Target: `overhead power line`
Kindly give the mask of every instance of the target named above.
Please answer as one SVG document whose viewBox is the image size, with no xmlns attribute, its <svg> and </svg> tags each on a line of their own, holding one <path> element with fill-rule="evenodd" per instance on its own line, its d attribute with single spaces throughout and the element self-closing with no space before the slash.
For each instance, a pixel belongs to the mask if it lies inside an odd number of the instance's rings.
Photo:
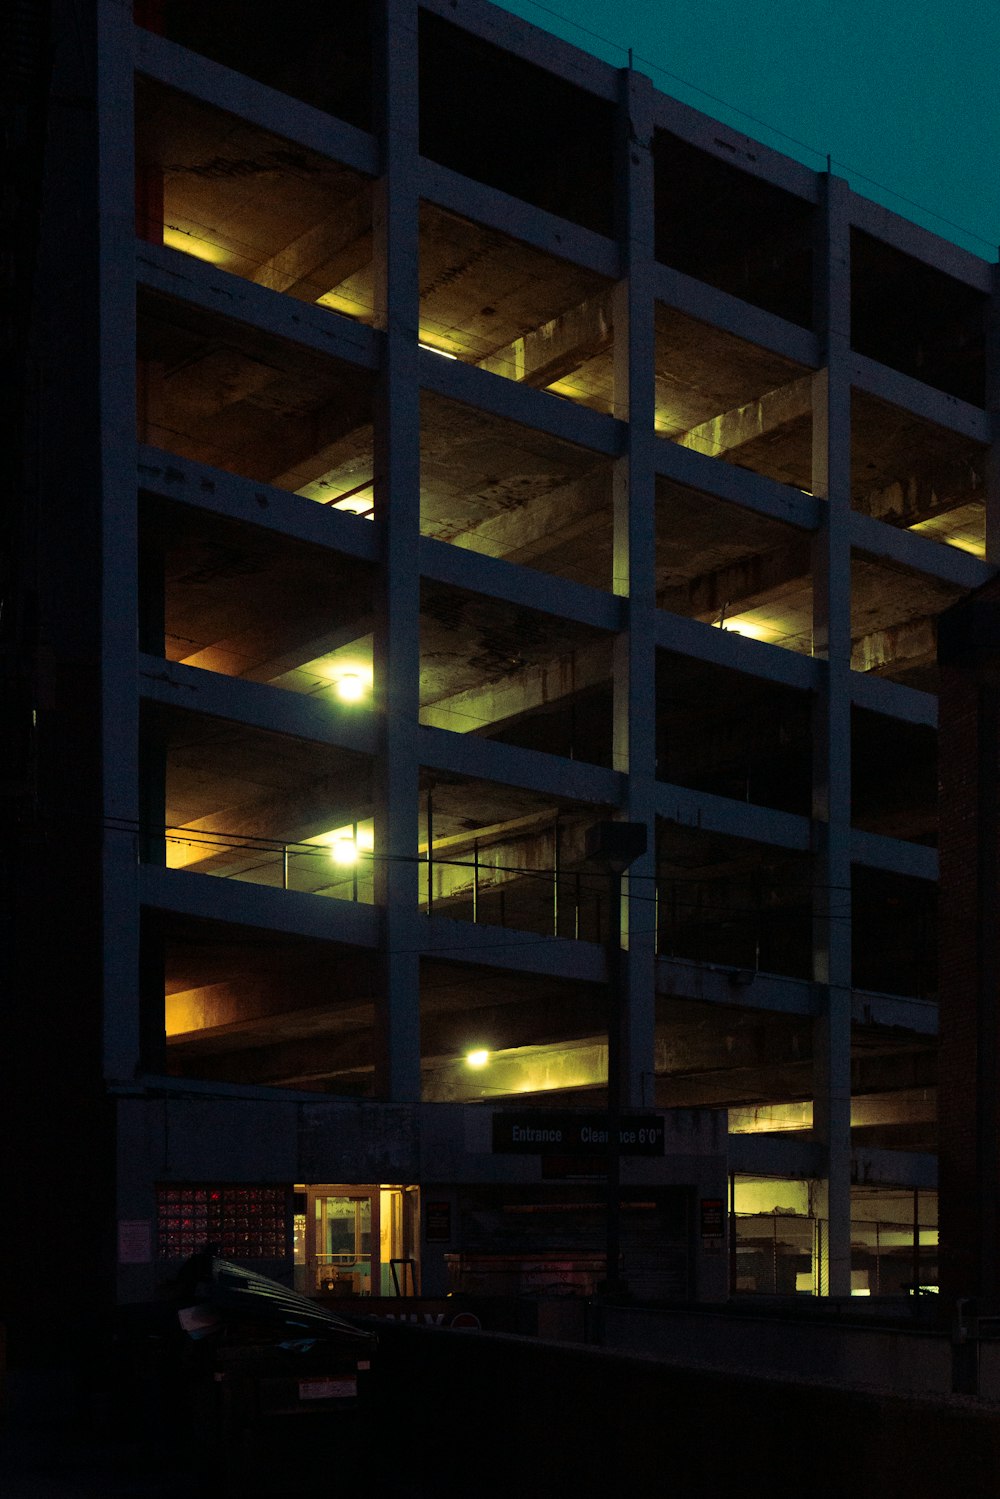
<svg viewBox="0 0 1000 1499">
<path fill-rule="evenodd" d="M 630 66 L 634 63 L 642 64 L 656 74 L 678 84 L 747 121 L 796 146 L 830 165 L 836 164 L 857 179 L 886 192 L 897 201 L 928 215 L 938 222 L 974 239 L 996 251 L 996 241 L 942 214 L 925 204 L 904 195 L 888 184 L 861 172 L 859 168 L 782 129 L 771 122 L 742 108 L 723 96 L 717 95 L 690 80 L 667 69 L 652 59 L 645 57 L 607 36 L 583 25 L 564 13 L 537 0 L 525 0 L 531 7 L 571 27 L 580 34 L 613 48 L 628 60 Z"/>
</svg>

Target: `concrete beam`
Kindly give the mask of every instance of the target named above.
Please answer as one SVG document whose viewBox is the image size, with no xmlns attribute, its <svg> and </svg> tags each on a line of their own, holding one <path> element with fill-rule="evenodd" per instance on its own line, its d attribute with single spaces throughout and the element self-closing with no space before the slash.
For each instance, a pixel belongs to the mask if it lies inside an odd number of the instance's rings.
<svg viewBox="0 0 1000 1499">
<path fill-rule="evenodd" d="M 610 298 L 608 293 L 590 299 L 516 339 L 478 362 L 478 368 L 539 389 L 552 384 L 577 369 L 588 360 L 610 348 L 614 339 Z"/>
<path fill-rule="evenodd" d="M 244 680 L 266 683 L 311 661 L 347 645 L 356 644 L 360 653 L 365 646 L 370 649 L 370 638 L 372 630 L 372 617 L 364 613 L 350 623 L 333 630 L 329 630 L 284 650 L 275 652 L 272 648 L 281 642 L 271 639 L 272 652 L 265 659 L 259 659 L 241 674 Z M 188 664 L 198 664 L 193 658 L 188 658 Z"/>
<path fill-rule="evenodd" d="M 605 1088 L 607 1076 L 607 1043 L 596 1039 L 586 1043 L 545 1047 L 523 1046 L 491 1055 L 488 1072 L 488 1088 L 482 1087 L 487 1078 L 471 1074 L 462 1057 L 442 1057 L 425 1077 L 424 1101 L 440 1103 L 459 1101 L 487 1094 L 492 1098 L 508 1095 L 512 1102 L 531 1095 Z"/>
<path fill-rule="evenodd" d="M 343 394 L 315 409 L 294 416 L 280 415 L 265 423 L 259 410 L 253 411 L 254 425 L 240 436 L 239 464 L 246 476 L 283 488 L 300 488 L 325 476 L 349 457 L 366 457 L 371 451 L 371 406 L 367 390 L 355 388 L 349 397 Z M 226 440 L 215 422 L 212 433 Z"/>
<path fill-rule="evenodd" d="M 421 951 L 427 955 L 462 962 L 484 963 L 513 972 L 530 972 L 562 979 L 593 983 L 606 982 L 606 960 L 603 946 L 590 942 L 560 937 L 540 938 L 538 934 L 434 916 L 421 923 Z"/>
<path fill-rule="evenodd" d="M 811 983 L 746 970 L 660 956 L 656 969 L 656 992 L 664 997 L 681 998 L 727 1008 L 808 1016 L 815 1015 L 820 1007 L 816 987 Z"/>
<path fill-rule="evenodd" d="M 823 519 L 823 502 L 812 496 L 750 470 L 731 464 L 714 462 L 703 453 L 682 446 L 668 436 L 658 436 L 654 444 L 654 463 L 657 474 L 693 489 L 699 490 L 753 513 L 791 524 L 805 531 L 814 531 Z"/>
<path fill-rule="evenodd" d="M 915 464 L 910 472 L 886 485 L 873 489 L 861 499 L 854 499 L 854 508 L 867 516 L 898 526 L 909 527 L 974 501 L 985 501 L 985 475 L 972 461 L 955 457 L 951 459 L 938 458 Z"/>
<path fill-rule="evenodd" d="M 730 1107 L 728 1111 L 730 1133 L 739 1135 L 778 1132 L 789 1130 L 811 1130 L 814 1110 L 811 1100 L 800 1100 L 795 1102 L 747 1105 Z"/>
<path fill-rule="evenodd" d="M 812 412 L 812 375 L 808 374 L 793 382 L 764 394 L 758 399 L 701 423 L 675 439 L 679 445 L 712 457 L 721 457 Z"/>
<path fill-rule="evenodd" d="M 418 564 L 421 577 L 500 600 L 515 607 L 538 611 L 541 607 L 546 614 L 612 632 L 622 629 L 623 607 L 621 599 L 604 591 L 567 579 L 551 576 L 540 579 L 538 573 L 518 566 L 505 559 L 495 558 L 428 537 L 422 537 L 419 544 Z"/>
<path fill-rule="evenodd" d="M 273 1035 L 283 1033 L 288 1036 L 317 1030 L 326 1014 L 332 1015 L 338 1025 L 371 1023 L 370 1005 L 372 994 L 372 965 L 370 959 L 349 954 L 337 960 L 337 982 L 339 989 L 356 999 L 367 996 L 363 1002 L 331 1011 L 329 1004 L 298 1007 L 289 1004 L 287 984 L 271 977 L 241 973 L 233 981 L 204 985 L 168 994 L 165 998 L 166 1038 L 177 1043 L 196 1038 L 233 1036 L 266 1029 Z"/>
<path fill-rule="evenodd" d="M 492 781 L 533 791 L 557 804 L 561 798 L 569 798 L 598 807 L 617 806 L 621 793 L 621 778 L 615 771 L 540 751 L 499 743 L 474 735 L 456 735 L 422 725 L 418 733 L 418 751 L 421 765 L 453 775 Z"/>
<path fill-rule="evenodd" d="M 524 200 L 513 197 L 422 157 L 419 163 L 419 190 L 421 199 L 451 211 L 461 218 L 473 221 L 545 252 L 614 280 L 619 274 L 619 251 L 616 241 L 550 213 Z M 511 18 L 505 13 L 504 24 Z"/>
<path fill-rule="evenodd" d="M 862 636 L 852 642 L 851 669 L 855 672 L 876 672 L 886 668 L 915 667 L 935 664 L 937 659 L 937 616 L 926 616 Z"/>
<path fill-rule="evenodd" d="M 339 702 L 334 697 L 322 699 L 239 679 L 141 654 L 139 658 L 139 689 L 144 700 L 157 702 L 170 707 L 181 707 L 224 720 L 367 754 L 375 753 L 375 722 L 372 712 Z"/>
<path fill-rule="evenodd" d="M 665 821 L 797 851 L 807 851 L 810 846 L 810 822 L 808 818 L 666 783 L 658 783 L 656 789 L 657 815 Z"/>
<path fill-rule="evenodd" d="M 711 626 L 707 622 L 659 611 L 656 617 L 657 648 L 689 656 L 769 681 L 780 683 L 802 690 L 816 690 L 821 678 L 821 663 L 810 657 Z"/>
<path fill-rule="evenodd" d="M 371 201 L 367 191 L 362 191 L 344 205 L 337 214 L 324 218 L 257 267 L 252 276 L 253 282 L 277 292 L 297 296 L 305 294 L 306 300 L 316 300 L 315 288 L 332 289 L 368 263 L 372 255 L 371 222 Z"/>
<path fill-rule="evenodd" d="M 809 1021 L 805 1019 L 767 1022 L 747 1013 L 723 1016 L 714 1008 L 704 1010 L 698 1021 L 673 1021 L 668 1005 L 667 1018 L 656 1025 L 655 1072 L 682 1084 L 711 1091 L 721 1100 L 741 1096 L 752 1099 L 808 1097 L 810 1092 Z M 682 1014 L 690 1014 L 691 1006 L 683 1005 Z"/>
<path fill-rule="evenodd" d="M 857 1026 L 893 1030 L 907 1030 L 922 1035 L 937 1036 L 939 1029 L 939 1007 L 936 1001 L 907 997 L 855 991 L 852 1000 L 852 1023 Z"/>
<path fill-rule="evenodd" d="M 518 508 L 493 517 L 448 539 L 453 545 L 485 553 L 519 565 L 531 565 L 537 558 L 570 541 L 585 545 L 587 536 L 611 524 L 611 498 L 607 473 L 596 470 L 584 476 L 580 481 L 557 489 Z"/>
<path fill-rule="evenodd" d="M 777 1134 L 758 1134 L 730 1135 L 728 1142 L 728 1161 L 730 1170 L 742 1175 L 786 1177 L 805 1179 L 820 1179 L 823 1171 L 823 1148 L 812 1141 Z"/>
<path fill-rule="evenodd" d="M 779 354 L 803 365 L 814 367 L 820 363 L 817 340 L 814 333 L 754 306 L 733 295 L 659 262 L 654 269 L 654 289 L 657 300 L 715 328 L 724 330 L 759 347 Z"/>
<path fill-rule="evenodd" d="M 323 506 L 286 491 L 252 481 L 225 471 L 149 446 L 141 446 L 138 453 L 137 485 L 150 493 L 232 519 L 242 521 L 317 546 L 369 561 L 377 560 L 381 535 L 381 523 L 363 520 L 346 512 Z"/>
<path fill-rule="evenodd" d="M 935 1154 L 899 1151 L 889 1149 L 861 1148 L 852 1151 L 852 1182 L 859 1185 L 870 1184 L 890 1185 L 932 1190 L 938 1186 L 938 1162 Z"/>
<path fill-rule="evenodd" d="M 543 880 L 551 890 L 555 865 L 555 809 L 544 809 L 537 813 L 502 824 L 435 840 L 432 855 L 433 904 L 439 913 L 451 903 L 468 903 L 477 885 L 480 895 L 529 879 L 544 899 Z M 580 864 L 585 856 L 586 826 L 582 823 L 562 822 L 560 826 L 560 858 L 568 868 Z M 426 843 L 419 850 L 426 855 Z"/>
<path fill-rule="evenodd" d="M 460 360 L 448 360 L 424 349 L 417 362 L 421 387 L 435 392 L 451 400 L 473 406 L 494 415 L 610 456 L 617 456 L 624 437 L 623 424 L 614 418 L 573 401 L 563 400 L 522 383 L 501 377 Z"/>
<path fill-rule="evenodd" d="M 230 1079 L 249 1084 L 273 1082 L 281 1087 L 372 1071 L 373 1063 L 371 1008 L 364 1020 L 342 1034 L 282 1039 L 276 1037 L 263 1044 L 243 1046 L 226 1053 L 226 1070 Z M 183 1056 L 185 1073 L 210 1077 L 219 1062 L 214 1054 L 203 1054 L 197 1045 L 188 1046 L 183 1043 L 170 1048 L 174 1056 Z"/>
<path fill-rule="evenodd" d="M 378 939 L 378 912 L 375 907 L 357 901 L 316 900 L 314 895 L 219 878 L 195 872 L 172 870 L 152 865 L 139 866 L 139 889 L 142 906 L 254 928 L 374 949 Z"/>
<path fill-rule="evenodd" d="M 987 445 L 991 436 L 989 415 L 983 410 L 852 350 L 850 354 L 849 375 L 853 387 L 912 413 L 930 422 Z"/>
<path fill-rule="evenodd" d="M 461 733 L 480 731 L 523 716 L 546 706 L 553 706 L 589 688 L 611 682 L 611 643 L 602 640 L 542 664 L 526 668 L 509 677 L 464 690 L 423 706 L 420 711 L 420 724 Z"/>
<path fill-rule="evenodd" d="M 174 866 L 206 872 L 215 869 L 230 876 L 273 865 L 279 883 L 283 845 L 301 844 L 334 828 L 371 817 L 371 807 L 364 786 L 357 787 L 358 801 L 350 801 L 342 771 L 317 778 L 287 793 L 267 795 L 180 823 L 168 823 L 168 851 L 174 848 Z M 324 846 L 316 844 L 313 850 L 295 849 L 298 861 L 315 858 L 318 889 L 350 881 L 351 871 L 333 865 Z"/>
<path fill-rule="evenodd" d="M 378 169 L 377 143 L 371 135 L 328 113 L 223 65 L 137 25 L 134 31 L 136 70 L 171 87 L 213 105 L 243 121 L 251 122 L 264 130 L 374 177 Z"/>
<path fill-rule="evenodd" d="M 479 1006 L 472 991 L 463 991 L 461 1001 L 436 1014 L 425 1007 L 422 1028 L 422 1055 L 425 1063 L 430 1059 L 451 1060 L 463 1055 L 473 1041 L 491 1051 L 490 1082 L 494 1082 L 493 1063 L 505 1056 L 516 1057 L 529 1049 L 537 1056 L 543 1049 L 551 1055 L 569 1047 L 576 1049 L 583 1043 L 595 1041 L 603 1047 L 607 1020 L 605 992 L 596 985 L 591 992 L 576 990 L 570 995 L 561 998 L 548 994 L 541 1005 L 531 993 L 514 986 L 507 1002 Z"/>
<path fill-rule="evenodd" d="M 751 608 L 773 603 L 790 594 L 800 592 L 803 581 L 809 579 L 812 560 L 811 537 L 804 535 L 780 547 L 750 555 L 715 571 L 663 590 L 658 598 L 658 605 L 670 611 L 710 623 L 717 621 L 723 609 L 727 615 L 741 613 Z"/>
<path fill-rule="evenodd" d="M 697 1108 L 747 1109 L 751 1115 L 771 1108 L 773 1098 L 787 1101 L 808 1099 L 811 1092 L 811 1063 L 805 1060 L 796 1064 L 774 1065 L 758 1062 L 739 1066 L 681 1072 L 658 1071 L 657 1076 L 664 1089 L 664 1097 L 672 1107 Z M 757 1126 L 760 1132 L 797 1127 L 771 1123 L 765 1111 Z"/>
<path fill-rule="evenodd" d="M 936 1118 L 936 1100 L 929 1089 L 914 1093 L 898 1094 L 888 1093 L 851 1097 L 850 1128 L 859 1128 L 898 1124 L 934 1122 Z M 729 1109 L 729 1130 L 736 1134 L 778 1132 L 785 1130 L 810 1130 L 813 1123 L 813 1107 L 811 1099 L 793 1102 L 734 1107 Z"/>
<path fill-rule="evenodd" d="M 850 691 L 852 702 L 871 711 L 906 722 L 937 728 L 938 720 L 938 704 L 936 695 L 918 690 L 890 680 L 856 672 L 851 674 Z"/>
<path fill-rule="evenodd" d="M 950 584 L 962 593 L 977 588 L 994 576 L 995 568 L 982 559 L 956 546 L 945 543 L 930 536 L 874 520 L 853 510 L 848 523 L 852 550 L 857 553 L 864 553 L 867 559 L 921 572 L 938 583 Z"/>
<path fill-rule="evenodd" d="M 136 275 L 138 283 L 172 298 L 180 297 L 208 311 L 215 312 L 364 369 L 375 369 L 378 358 L 378 336 L 373 330 L 350 319 L 333 315 L 328 309 L 292 302 L 250 281 L 208 265 L 177 249 L 145 243 L 136 251 Z"/>
<path fill-rule="evenodd" d="M 873 868 L 932 881 L 938 878 L 938 857 L 936 848 L 856 829 L 851 830 L 851 852 L 852 862 Z"/>
<path fill-rule="evenodd" d="M 989 294 L 991 290 L 991 262 L 972 252 L 946 240 L 859 193 L 851 191 L 849 197 L 849 211 L 852 224 L 862 229 L 872 236 L 939 269 L 979 291 Z"/>
</svg>

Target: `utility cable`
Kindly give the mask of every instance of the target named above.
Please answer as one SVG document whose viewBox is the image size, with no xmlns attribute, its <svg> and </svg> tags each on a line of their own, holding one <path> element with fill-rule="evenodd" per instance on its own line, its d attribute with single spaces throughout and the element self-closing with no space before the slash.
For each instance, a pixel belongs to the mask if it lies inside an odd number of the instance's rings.
<svg viewBox="0 0 1000 1499">
<path fill-rule="evenodd" d="M 926 205 L 903 195 L 887 184 L 863 173 L 852 165 L 835 158 L 806 141 L 743 109 L 726 99 L 671 71 L 649 58 L 633 54 L 632 50 L 609 37 L 584 26 L 563 13 L 536 0 L 526 0 L 533 8 L 570 26 L 580 33 L 613 48 L 633 61 L 642 63 L 661 76 L 668 79 L 800 148 L 831 165 L 835 162 L 855 177 L 888 193 L 897 200 L 974 239 L 996 251 L 997 242 L 952 220 Z"/>
<path fill-rule="evenodd" d="M 141 829 L 137 820 L 123 819 L 104 819 L 103 826 L 109 830 L 154 838 L 165 836 L 172 842 L 213 849 L 244 850 L 247 854 L 258 853 L 280 855 L 287 849 L 291 855 L 330 859 L 331 845 L 291 842 L 265 836 L 214 831 L 201 834 L 199 830 L 165 825 Z M 422 868 L 446 867 L 473 870 L 477 867 L 473 859 L 453 859 L 432 853 L 429 862 L 425 854 L 381 854 L 361 848 L 358 861 L 362 867 L 377 863 L 415 864 Z M 767 879 L 768 888 L 801 888 L 803 893 L 848 894 L 852 886 L 817 882 L 805 875 L 801 880 L 788 876 Z M 654 873 L 648 874 L 626 872 L 624 878 L 629 886 L 644 881 L 670 886 L 704 887 L 709 881 L 703 876 Z M 482 872 L 506 873 L 542 881 L 551 886 L 556 876 L 555 868 L 539 869 L 530 866 L 481 862 L 478 866 Z M 596 887 L 607 877 L 600 869 L 566 869 L 559 872 L 560 881 L 587 880 L 587 893 L 599 893 Z M 701 903 L 701 909 L 717 909 L 757 911 L 759 907 L 735 907 L 728 904 Z M 649 902 L 656 898 L 629 890 L 623 894 L 630 900 Z M 345 865 L 343 880 L 349 880 L 354 865 Z M 539 832 L 550 830 L 543 826 Z"/>
</svg>

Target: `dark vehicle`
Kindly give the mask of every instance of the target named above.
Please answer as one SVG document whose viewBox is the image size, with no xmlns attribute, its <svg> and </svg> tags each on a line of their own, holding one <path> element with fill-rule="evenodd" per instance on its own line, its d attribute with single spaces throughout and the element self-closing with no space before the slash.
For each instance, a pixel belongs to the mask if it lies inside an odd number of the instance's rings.
<svg viewBox="0 0 1000 1499">
<path fill-rule="evenodd" d="M 123 1363 L 149 1385 L 164 1440 L 196 1458 L 214 1493 L 249 1495 L 287 1492 L 288 1483 L 308 1481 L 311 1470 L 333 1443 L 344 1465 L 363 1449 L 374 1393 L 375 1335 L 271 1279 L 206 1252 L 187 1260 L 159 1304 L 125 1310 L 118 1337 Z"/>
</svg>

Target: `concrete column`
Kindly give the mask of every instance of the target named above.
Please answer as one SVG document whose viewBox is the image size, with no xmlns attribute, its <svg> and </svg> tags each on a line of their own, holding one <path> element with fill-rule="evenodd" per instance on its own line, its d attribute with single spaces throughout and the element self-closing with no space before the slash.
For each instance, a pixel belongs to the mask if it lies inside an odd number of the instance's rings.
<svg viewBox="0 0 1000 1499">
<path fill-rule="evenodd" d="M 826 501 L 813 547 L 813 654 L 827 661 L 826 672 L 814 700 L 813 819 L 813 978 L 821 988 L 822 1008 L 814 1026 L 814 1134 L 824 1150 L 825 1174 L 820 1186 L 821 1214 L 829 1220 L 817 1266 L 817 1293 L 837 1296 L 850 1294 L 851 1077 L 850 784 L 851 715 L 849 689 L 851 643 L 850 464 L 850 240 L 847 183 L 828 174 L 823 180 L 822 215 L 816 282 L 816 322 L 825 362 L 814 378 L 812 487 L 816 496 Z"/>
<path fill-rule="evenodd" d="M 102 643 L 101 707 L 104 843 L 103 883 L 104 1047 L 106 1077 L 131 1078 L 140 1067 L 138 882 L 137 877 L 140 804 L 139 776 L 136 432 L 134 159 L 133 154 L 133 28 L 130 9 L 104 0 L 97 12 L 99 227 L 99 367 L 102 477 Z"/>
<path fill-rule="evenodd" d="M 419 959 L 417 849 L 419 771 L 416 738 L 419 692 L 419 577 L 416 566 L 419 535 L 418 224 L 417 0 L 381 0 L 377 16 L 374 77 L 382 168 L 373 196 L 376 323 L 383 335 L 375 405 L 374 508 L 384 544 L 376 589 L 374 637 L 374 700 L 382 722 L 374 785 L 375 896 L 381 919 L 381 984 L 376 1016 L 375 1079 L 378 1096 L 395 1101 L 416 1101 L 420 1095 Z"/>
<path fill-rule="evenodd" d="M 615 461 L 613 590 L 627 600 L 626 628 L 614 641 L 614 768 L 627 775 L 621 818 L 647 825 L 647 853 L 631 867 L 624 883 L 623 941 L 627 949 L 622 978 L 624 997 L 622 1069 L 622 1103 L 629 1109 L 653 1104 L 655 1000 L 655 716 L 652 710 L 655 685 L 654 301 L 654 193 L 652 147 L 653 91 L 649 78 L 630 69 L 622 70 L 618 121 L 617 208 L 622 275 L 614 290 L 614 414 L 627 425 L 622 455 Z"/>
</svg>

